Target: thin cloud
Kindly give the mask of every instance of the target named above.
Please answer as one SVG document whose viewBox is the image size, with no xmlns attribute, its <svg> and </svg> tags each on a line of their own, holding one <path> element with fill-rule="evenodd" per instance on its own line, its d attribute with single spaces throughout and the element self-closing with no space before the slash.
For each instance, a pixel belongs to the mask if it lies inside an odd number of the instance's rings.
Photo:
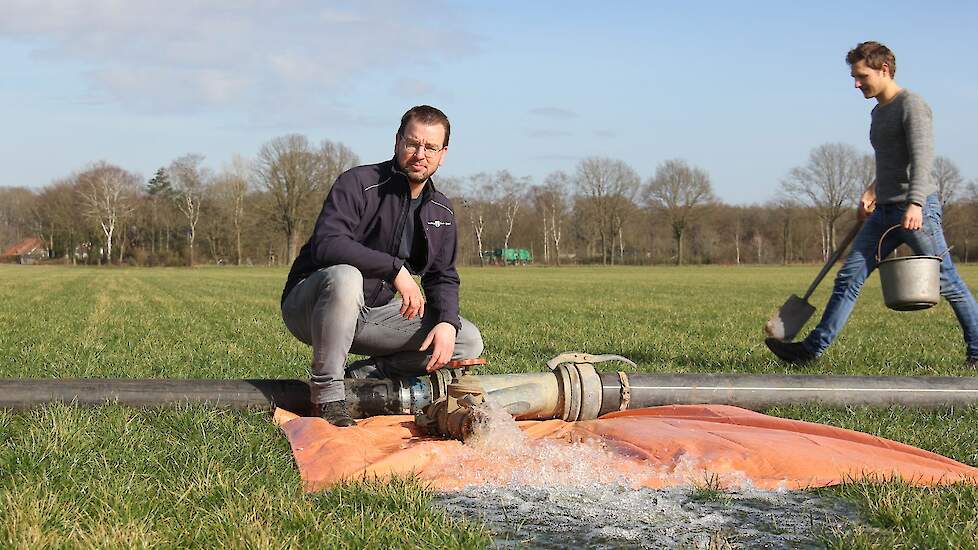
<svg viewBox="0 0 978 550">
<path fill-rule="evenodd" d="M 577 118 L 579 115 L 574 111 L 567 109 L 556 107 L 537 107 L 539 108 L 534 108 L 529 111 L 530 114 L 548 118 L 567 120 Z"/>
<path fill-rule="evenodd" d="M 573 133 L 569 131 L 548 129 L 535 129 L 531 130 L 526 130 L 526 136 L 533 138 L 547 138 L 568 137 L 573 135 Z"/>
<path fill-rule="evenodd" d="M 37 62 L 75 63 L 91 89 L 79 91 L 136 111 L 192 113 L 207 109 L 228 109 L 251 113 L 275 104 L 285 118 L 307 120 L 308 115 L 296 110 L 297 104 L 327 113 L 336 109 L 319 98 L 353 96 L 379 73 L 396 80 L 406 51 L 435 65 L 477 52 L 482 39 L 461 26 L 450 4 L 437 1 L 427 3 L 426 17 L 420 19 L 393 0 L 339 3 L 326 7 L 314 0 L 297 0 L 286 3 L 268 3 L 255 0 L 237 0 L 149 2 L 106 0 L 7 0 L 0 22 L 0 38 L 22 41 L 34 47 L 32 55 Z M 409 36 L 422 36 L 425 40 L 404 44 Z"/>
<path fill-rule="evenodd" d="M 584 157 L 580 155 L 560 154 L 544 154 L 527 157 L 529 161 L 576 161 L 580 160 Z"/>
<path fill-rule="evenodd" d="M 430 82 L 412 78 L 398 78 L 393 85 L 392 92 L 399 97 L 410 98 L 414 98 L 426 96 L 430 96 L 435 92 L 435 88 Z"/>
</svg>

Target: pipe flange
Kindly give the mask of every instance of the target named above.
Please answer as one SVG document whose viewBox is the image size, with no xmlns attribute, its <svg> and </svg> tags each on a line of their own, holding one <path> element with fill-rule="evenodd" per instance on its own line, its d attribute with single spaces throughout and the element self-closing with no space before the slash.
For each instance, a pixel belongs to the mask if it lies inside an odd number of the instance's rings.
<svg viewBox="0 0 978 550">
<path fill-rule="evenodd" d="M 410 388 L 410 414 L 416 415 L 421 412 L 424 406 L 433 401 L 433 385 L 430 380 L 420 378 L 416 378 Z"/>
<path fill-rule="evenodd" d="M 567 372 L 569 383 L 567 390 L 565 392 L 565 398 L 568 402 L 568 406 L 564 408 L 567 412 L 563 419 L 566 421 L 574 421 L 578 419 L 581 411 L 581 376 L 575 365 L 561 365 L 560 369 Z"/>
<path fill-rule="evenodd" d="M 580 383 L 580 409 L 579 414 L 576 420 L 589 420 L 597 418 L 601 409 L 602 403 L 602 386 L 600 377 L 595 370 L 594 366 L 589 363 L 577 363 L 573 365 L 578 374 Z"/>
<path fill-rule="evenodd" d="M 392 380 L 397 387 L 398 399 L 398 409 L 400 410 L 400 414 L 412 414 L 413 404 L 412 386 L 406 379 L 397 378 Z"/>
<path fill-rule="evenodd" d="M 562 366 L 554 370 L 558 383 L 558 398 L 559 402 L 555 412 L 559 413 L 561 419 L 567 420 L 570 416 L 571 406 L 571 393 L 572 393 L 570 377 L 566 366 Z"/>
</svg>

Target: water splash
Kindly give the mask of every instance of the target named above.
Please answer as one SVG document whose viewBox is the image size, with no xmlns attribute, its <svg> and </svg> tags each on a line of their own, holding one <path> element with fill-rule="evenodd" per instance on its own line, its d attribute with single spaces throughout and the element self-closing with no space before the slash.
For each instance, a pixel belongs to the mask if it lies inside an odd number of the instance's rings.
<svg viewBox="0 0 978 550">
<path fill-rule="evenodd" d="M 443 471 L 467 483 L 457 491 L 436 494 L 435 503 L 447 511 L 484 522 L 494 533 L 495 547 L 570 548 L 723 548 L 820 548 L 820 538 L 859 520 L 855 507 L 843 501 L 801 492 L 756 490 L 742 472 L 710 472 L 688 457 L 681 457 L 669 468 L 652 469 L 649 464 L 624 457 L 601 440 L 530 439 L 504 409 L 490 402 L 478 410 L 461 456 L 443 466 Z M 669 488 L 656 490 L 641 487 L 653 475 Z"/>
<path fill-rule="evenodd" d="M 488 401 L 473 409 L 471 416 L 473 420 L 471 434 L 465 441 L 466 445 L 474 449 L 508 452 L 516 452 L 528 446 L 530 440 L 519 427 L 513 417 L 502 407 L 492 401 Z"/>
<path fill-rule="evenodd" d="M 535 486 L 581 486 L 611 483 L 637 487 L 636 480 L 648 475 L 647 468 L 633 461 L 623 460 L 622 456 L 606 448 L 603 442 L 597 439 L 588 439 L 575 442 L 550 439 L 530 440 L 519 427 L 511 415 L 498 405 L 488 402 L 475 411 L 472 434 L 466 441 L 463 451 L 449 464 L 443 465 L 442 471 L 465 481 L 467 485 L 504 485 L 511 484 Z M 491 456 L 494 468 L 487 467 L 486 456 Z"/>
<path fill-rule="evenodd" d="M 692 457 L 682 456 L 663 465 L 628 456 L 625 450 L 611 447 L 614 443 L 601 438 L 582 437 L 580 433 L 568 434 L 562 438 L 531 439 L 518 427 L 517 423 L 507 411 L 493 402 L 487 402 L 473 410 L 472 431 L 460 453 L 448 462 L 437 466 L 446 477 L 458 479 L 461 486 L 480 485 L 576 486 L 581 487 L 612 484 L 627 487 L 690 485 L 714 485 L 727 489 L 743 489 L 751 487 L 748 477 L 740 471 L 713 472 L 702 467 Z"/>
</svg>

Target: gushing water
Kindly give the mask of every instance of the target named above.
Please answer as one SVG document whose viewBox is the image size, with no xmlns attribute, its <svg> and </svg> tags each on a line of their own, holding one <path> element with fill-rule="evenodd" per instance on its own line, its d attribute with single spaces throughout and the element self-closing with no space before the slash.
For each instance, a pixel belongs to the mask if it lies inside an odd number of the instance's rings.
<svg viewBox="0 0 978 550">
<path fill-rule="evenodd" d="M 474 449 L 489 450 L 507 452 L 516 452 L 528 446 L 529 440 L 513 418 L 504 408 L 491 401 L 488 401 L 474 409 L 472 413 L 473 418 L 472 433 L 464 443 Z"/>
<path fill-rule="evenodd" d="M 468 484 L 457 491 L 436 494 L 436 504 L 449 512 L 484 522 L 493 532 L 496 547 L 565 548 L 724 548 L 821 548 L 818 538 L 859 520 L 855 508 L 843 501 L 799 492 L 755 490 L 744 477 L 733 473 L 716 477 L 689 460 L 668 471 L 652 473 L 675 487 L 657 490 L 640 487 L 640 480 L 648 478 L 650 469 L 604 447 L 599 440 L 570 441 L 528 438 L 505 410 L 489 402 L 479 407 L 462 456 L 443 466 L 444 473 L 453 473 Z M 705 479 L 718 486 L 737 489 L 732 493 L 703 488 Z"/>
<path fill-rule="evenodd" d="M 494 403 L 488 402 L 475 411 L 472 434 L 468 437 L 462 453 L 443 467 L 443 471 L 455 471 L 459 478 L 473 485 L 575 486 L 601 484 L 618 484 L 632 486 L 642 471 L 640 466 L 606 449 L 597 441 L 582 441 L 570 444 L 566 441 L 545 439 L 532 440 L 526 436 L 509 413 Z M 487 456 L 497 468 L 487 468 Z"/>
</svg>

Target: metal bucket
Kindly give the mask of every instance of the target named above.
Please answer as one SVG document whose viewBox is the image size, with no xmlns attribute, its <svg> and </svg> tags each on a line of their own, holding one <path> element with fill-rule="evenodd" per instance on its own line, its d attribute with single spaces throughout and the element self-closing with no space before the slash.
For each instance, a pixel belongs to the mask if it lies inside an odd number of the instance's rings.
<svg viewBox="0 0 978 550">
<path fill-rule="evenodd" d="M 930 308 L 939 302 L 940 294 L 940 266 L 943 256 L 934 256 L 920 255 L 880 259 L 882 241 L 888 233 L 901 225 L 895 225 L 883 233 L 878 245 L 877 258 L 884 301 L 888 308 L 899 311 L 912 311 Z"/>
</svg>

